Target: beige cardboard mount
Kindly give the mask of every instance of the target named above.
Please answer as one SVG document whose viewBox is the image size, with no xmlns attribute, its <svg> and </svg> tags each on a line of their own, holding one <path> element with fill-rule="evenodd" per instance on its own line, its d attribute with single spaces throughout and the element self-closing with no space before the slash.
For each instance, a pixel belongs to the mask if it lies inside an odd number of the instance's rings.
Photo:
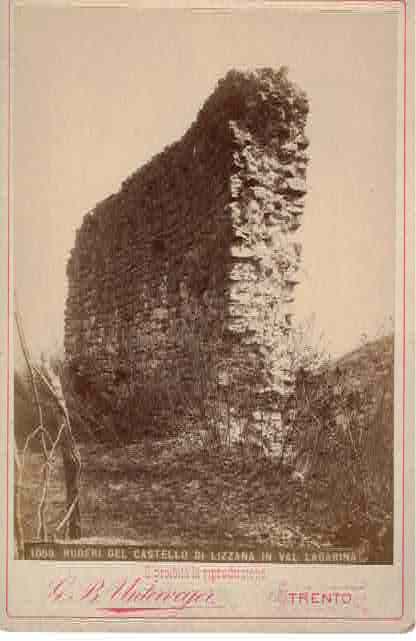
<svg viewBox="0 0 416 641">
<path fill-rule="evenodd" d="M 411 0 L 303 1 L 67 2 L 63 0 L 3 0 L 0 10 L 1 108 L 0 335 L 0 625 L 7 630 L 188 631 L 406 631 L 414 626 L 415 226 L 414 191 L 414 4 Z M 293 395 L 292 369 L 283 390 L 293 323 L 313 313 L 337 366 L 326 363 L 327 391 L 310 380 L 315 396 L 286 412 L 269 400 Z M 207 394 L 189 428 L 143 435 L 139 423 L 172 425 L 186 370 L 183 361 L 193 366 L 188 394 Z M 194 336 L 193 303 L 204 320 L 212 367 L 200 386 L 202 342 L 185 351 Z M 74 398 L 47 365 L 42 352 L 59 353 L 64 342 Z M 349 389 L 349 401 L 371 394 L 364 421 L 371 440 L 339 389 Z M 231 341 L 217 349 L 218 320 L 223 311 Z M 157 399 L 144 420 L 131 399 L 151 398 Z M 242 430 L 244 401 L 250 405 L 252 432 Z M 78 426 L 94 405 L 87 439 Z M 319 495 L 315 476 L 333 484 Z M 212 372 L 218 372 L 215 402 L 210 391 Z M 328 456 L 332 436 L 344 448 Z M 55 432 L 50 432 L 51 417 L 61 417 Z M 283 446 L 288 430 L 299 439 Z M 373 400 L 381 397 L 384 404 L 378 415 Z M 353 491 L 364 487 L 361 504 Z M 177 321 L 186 332 L 172 334 Z M 232 380 L 241 387 L 231 398 Z"/>
</svg>

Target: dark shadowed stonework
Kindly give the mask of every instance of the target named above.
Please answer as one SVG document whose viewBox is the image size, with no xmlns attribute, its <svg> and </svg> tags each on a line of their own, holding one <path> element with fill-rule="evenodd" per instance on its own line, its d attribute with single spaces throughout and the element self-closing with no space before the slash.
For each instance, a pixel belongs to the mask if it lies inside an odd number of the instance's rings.
<svg viewBox="0 0 416 641">
<path fill-rule="evenodd" d="M 69 286 L 66 310 L 65 345 L 67 359 L 93 383 L 105 388 L 115 398 L 130 391 L 122 382 L 126 372 L 160 371 L 162 376 L 187 370 L 187 355 L 183 345 L 183 326 L 189 330 L 195 316 L 204 320 L 207 337 L 215 336 L 212 365 L 223 376 L 222 383 L 252 390 L 275 404 L 291 383 L 287 346 L 291 320 L 290 310 L 300 257 L 300 247 L 295 238 L 304 206 L 307 140 L 303 134 L 309 105 L 304 93 L 287 79 L 285 70 L 262 69 L 254 72 L 229 72 L 203 106 L 193 124 L 180 141 L 173 143 L 123 182 L 120 191 L 104 200 L 85 216 L 67 267 Z"/>
</svg>

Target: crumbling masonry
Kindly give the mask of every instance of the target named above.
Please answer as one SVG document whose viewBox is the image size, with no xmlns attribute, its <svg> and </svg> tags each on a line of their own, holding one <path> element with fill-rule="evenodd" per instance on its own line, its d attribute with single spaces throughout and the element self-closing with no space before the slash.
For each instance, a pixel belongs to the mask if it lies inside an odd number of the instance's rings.
<svg viewBox="0 0 416 641">
<path fill-rule="evenodd" d="M 229 72 L 203 106 L 196 119 L 181 140 L 169 146 L 124 181 L 119 192 L 107 198 L 85 215 L 67 266 L 69 289 L 66 308 L 65 345 L 67 358 L 91 383 L 104 387 L 115 400 L 132 389 L 123 385 L 125 368 L 134 377 L 149 369 L 163 376 L 187 370 L 187 357 L 177 328 L 193 314 L 205 319 L 211 336 L 220 337 L 221 349 L 216 345 L 217 360 L 212 362 L 223 384 L 252 391 L 273 410 L 292 382 L 287 349 L 291 323 L 291 306 L 300 258 L 300 246 L 295 237 L 304 207 L 308 141 L 303 135 L 309 106 L 304 92 L 288 80 L 284 67 L 278 71 L 263 69 L 252 72 Z"/>
</svg>

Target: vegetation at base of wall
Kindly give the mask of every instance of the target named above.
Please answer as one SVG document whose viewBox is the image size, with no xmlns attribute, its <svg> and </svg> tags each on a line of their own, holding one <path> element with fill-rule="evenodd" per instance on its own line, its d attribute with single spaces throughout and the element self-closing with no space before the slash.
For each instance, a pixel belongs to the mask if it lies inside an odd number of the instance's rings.
<svg viewBox="0 0 416 641">
<path fill-rule="evenodd" d="M 302 369 L 298 373 L 294 395 L 291 420 L 293 425 L 289 440 L 293 449 L 292 466 L 303 482 L 305 488 L 304 501 L 309 496 L 321 524 L 332 522 L 336 528 L 337 538 L 342 545 L 357 545 L 363 538 L 374 541 L 373 555 L 380 556 L 387 545 L 392 550 L 394 479 L 394 415 L 393 388 L 394 380 L 393 337 L 389 336 L 367 344 L 333 364 L 313 374 Z"/>
<path fill-rule="evenodd" d="M 183 386 L 172 378 L 137 381 L 136 396 L 117 409 L 120 423 L 111 411 L 111 402 L 104 390 L 89 390 L 81 396 L 65 364 L 56 359 L 53 366 L 60 374 L 77 439 L 87 462 L 83 480 L 81 505 L 85 532 L 88 536 L 114 534 L 123 524 L 134 539 L 133 517 L 110 500 L 134 501 L 138 536 L 151 538 L 158 526 L 168 536 L 181 536 L 189 541 L 201 539 L 247 543 L 252 541 L 282 544 L 276 522 L 297 527 L 299 541 L 312 539 L 347 547 L 367 546 L 368 558 L 374 562 L 392 559 L 393 471 L 393 336 L 387 336 L 366 344 L 335 362 L 315 350 L 297 361 L 295 384 L 283 407 L 283 430 L 280 456 L 270 457 L 267 449 L 241 440 L 233 442 L 214 430 L 214 421 L 234 399 L 230 397 L 212 402 L 213 382 L 195 380 L 191 396 L 184 398 Z M 17 441 L 21 444 L 35 417 L 30 392 L 24 377 L 15 374 L 15 421 Z M 25 529 L 30 531 L 30 506 L 37 489 L 26 486 L 23 501 Z M 163 405 L 166 409 L 163 426 L 151 423 L 151 416 Z M 201 360 L 201 354 L 194 361 L 193 376 L 209 371 Z M 107 497 L 102 496 L 104 487 L 119 487 Z M 53 408 L 45 411 L 47 421 L 54 422 Z M 56 495 L 51 504 L 50 519 L 54 519 L 54 505 L 59 503 Z M 38 455 L 34 444 L 32 466 Z M 192 524 L 195 518 L 198 532 Z"/>
</svg>

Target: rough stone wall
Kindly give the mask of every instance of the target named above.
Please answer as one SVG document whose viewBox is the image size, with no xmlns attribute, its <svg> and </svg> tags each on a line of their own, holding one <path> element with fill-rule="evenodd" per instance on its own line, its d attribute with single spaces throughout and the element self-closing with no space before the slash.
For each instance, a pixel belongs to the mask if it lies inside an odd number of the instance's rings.
<svg viewBox="0 0 416 641">
<path fill-rule="evenodd" d="M 106 199 L 85 215 L 67 266 L 69 287 L 65 323 L 65 350 L 70 363 L 83 363 L 91 380 L 105 386 L 110 394 L 120 395 L 120 374 L 128 361 L 137 373 L 145 367 L 163 372 L 186 369 L 186 357 L 175 329 L 193 308 L 213 326 L 220 327 L 224 343 L 218 369 L 227 361 L 227 378 L 244 386 L 249 384 L 273 402 L 287 390 L 290 380 L 287 344 L 291 321 L 290 309 L 300 256 L 296 233 L 304 206 L 307 140 L 304 135 L 308 105 L 305 95 L 287 79 L 286 70 L 263 69 L 252 72 L 229 72 L 203 106 L 193 124 L 180 141 L 171 145 L 123 182 L 119 192 Z"/>
</svg>

